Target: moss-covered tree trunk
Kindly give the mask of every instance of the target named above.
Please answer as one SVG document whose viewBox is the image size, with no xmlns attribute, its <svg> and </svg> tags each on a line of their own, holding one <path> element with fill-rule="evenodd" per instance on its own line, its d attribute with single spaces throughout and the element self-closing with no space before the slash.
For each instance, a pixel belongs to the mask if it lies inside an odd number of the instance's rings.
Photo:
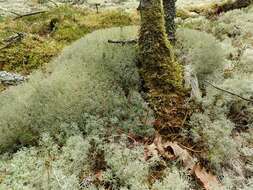
<svg viewBox="0 0 253 190">
<path fill-rule="evenodd" d="M 173 52 L 169 41 L 166 34 L 165 26 L 164 13 L 161 0 L 142 0 L 140 4 L 139 8 L 141 15 L 141 25 L 139 37 L 139 46 L 140 52 L 139 61 L 141 65 L 141 74 L 144 79 L 147 86 L 150 89 L 158 88 L 167 91 L 174 91 L 181 88 L 182 82 L 182 70 L 179 64 L 175 61 Z"/>
<path fill-rule="evenodd" d="M 166 32 L 171 43 L 174 44 L 175 42 L 175 30 L 176 32 L 175 20 L 174 20 L 176 16 L 176 0 L 163 0 L 163 4 L 165 20 L 165 24 Z"/>
<path fill-rule="evenodd" d="M 139 52 L 140 74 L 144 80 L 147 91 L 147 95 L 146 97 L 149 104 L 156 114 L 156 121 L 154 126 L 157 131 L 164 135 L 175 132 L 175 129 L 182 127 L 182 124 L 185 117 L 185 95 L 182 89 L 182 67 L 175 60 L 173 52 L 173 47 L 171 46 L 166 33 L 165 24 L 165 19 L 163 7 L 161 0 L 141 0 L 139 9 L 141 13 L 141 26 L 139 36 Z"/>
</svg>

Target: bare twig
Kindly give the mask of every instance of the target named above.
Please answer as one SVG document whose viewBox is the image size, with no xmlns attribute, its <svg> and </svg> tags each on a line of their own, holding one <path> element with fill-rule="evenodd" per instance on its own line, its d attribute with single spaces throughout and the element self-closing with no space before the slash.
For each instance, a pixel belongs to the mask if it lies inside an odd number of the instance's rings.
<svg viewBox="0 0 253 190">
<path fill-rule="evenodd" d="M 135 39 L 133 40 L 108 40 L 108 43 L 121 44 L 121 45 L 132 44 L 137 44 L 137 40 Z"/>
<path fill-rule="evenodd" d="M 199 153 L 204 152 L 202 151 L 195 150 L 193 149 L 188 147 L 183 145 L 183 144 L 178 143 L 179 147 L 180 145 L 181 147 L 186 149 L 192 152 Z"/>
<path fill-rule="evenodd" d="M 4 40 L 5 44 L 6 43 L 2 48 L 1 46 L 0 51 L 9 47 L 13 44 L 19 42 L 21 42 L 25 35 L 24 33 L 18 32 L 16 34 L 11 36 Z"/>
<path fill-rule="evenodd" d="M 237 97 L 243 100 L 253 103 L 253 100 L 246 98 L 234 93 L 229 91 L 216 86 L 215 85 L 208 81 L 203 81 L 205 82 L 211 86 L 216 89 L 224 92 Z"/>
<path fill-rule="evenodd" d="M 36 11 L 38 12 L 33 12 L 21 15 L 18 16 L 13 19 L 14 20 L 16 20 L 21 18 L 35 15 L 45 13 L 48 11 Z"/>
</svg>

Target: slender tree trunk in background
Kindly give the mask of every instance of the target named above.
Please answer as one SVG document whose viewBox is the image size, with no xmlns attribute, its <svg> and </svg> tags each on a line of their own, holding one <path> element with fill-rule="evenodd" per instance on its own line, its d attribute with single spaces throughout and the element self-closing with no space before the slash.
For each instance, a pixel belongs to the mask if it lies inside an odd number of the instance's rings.
<svg viewBox="0 0 253 190">
<path fill-rule="evenodd" d="M 181 88 L 182 82 L 182 70 L 180 65 L 175 61 L 173 51 L 169 41 L 166 34 L 164 15 L 161 0 L 141 0 L 139 8 L 141 15 L 141 27 L 139 37 L 139 44 L 140 52 L 139 61 L 141 65 L 141 74 L 144 79 L 146 84 L 149 89 L 157 88 L 169 91 L 172 91 Z"/>
<path fill-rule="evenodd" d="M 163 0 L 163 4 L 165 20 L 165 24 L 166 32 L 171 43 L 174 44 L 175 44 L 175 35 L 176 27 L 175 23 L 176 11 L 176 0 Z"/>
</svg>

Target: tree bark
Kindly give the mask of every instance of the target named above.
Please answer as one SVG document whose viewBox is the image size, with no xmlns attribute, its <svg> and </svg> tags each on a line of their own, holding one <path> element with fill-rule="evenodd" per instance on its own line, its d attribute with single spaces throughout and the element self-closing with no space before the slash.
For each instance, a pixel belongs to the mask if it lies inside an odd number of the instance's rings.
<svg viewBox="0 0 253 190">
<path fill-rule="evenodd" d="M 168 36 L 168 38 L 172 44 L 175 44 L 175 33 L 176 29 L 175 20 L 174 20 L 176 16 L 176 0 L 163 0 L 163 7 L 164 11 L 165 23 L 166 32 Z"/>
<path fill-rule="evenodd" d="M 143 88 L 146 90 L 145 97 L 150 107 L 153 109 L 156 116 L 156 120 L 153 124 L 155 129 L 161 134 L 166 135 L 170 133 L 174 133 L 177 129 L 181 128 L 187 115 L 185 104 L 185 92 L 182 86 L 182 66 L 174 60 L 173 48 L 169 42 L 165 27 L 165 19 L 163 6 L 161 0 L 141 0 L 139 8 L 141 15 L 141 25 L 138 42 L 139 48 L 139 60 L 138 58 L 140 74 L 144 82 Z"/>
<path fill-rule="evenodd" d="M 175 61 L 173 52 L 169 41 L 166 34 L 164 15 L 161 0 L 141 0 L 139 8 L 141 15 L 141 25 L 139 37 L 139 45 L 140 51 L 139 62 L 141 65 L 141 73 L 149 89 L 158 88 L 166 90 L 170 90 L 180 88 L 182 84 L 182 70 L 180 65 Z"/>
</svg>

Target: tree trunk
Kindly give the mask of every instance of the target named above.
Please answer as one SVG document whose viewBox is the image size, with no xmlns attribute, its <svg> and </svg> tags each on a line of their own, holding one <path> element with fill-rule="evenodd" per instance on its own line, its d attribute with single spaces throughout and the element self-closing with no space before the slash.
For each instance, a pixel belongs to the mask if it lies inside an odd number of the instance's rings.
<svg viewBox="0 0 253 190">
<path fill-rule="evenodd" d="M 163 4 L 165 20 L 165 24 L 166 32 L 171 43 L 174 44 L 175 42 L 175 30 L 176 32 L 175 20 L 174 20 L 176 16 L 176 0 L 163 0 Z"/>
<path fill-rule="evenodd" d="M 141 0 L 140 4 L 139 9 L 141 13 L 141 27 L 139 37 L 139 45 L 140 51 L 139 62 L 141 65 L 141 74 L 144 79 L 146 84 L 149 89 L 158 88 L 171 91 L 176 89 L 181 88 L 182 82 L 182 71 L 181 67 L 174 59 L 174 55 L 169 41 L 166 34 L 165 26 L 164 13 L 162 8 L 162 4 L 160 0 Z"/>
</svg>

